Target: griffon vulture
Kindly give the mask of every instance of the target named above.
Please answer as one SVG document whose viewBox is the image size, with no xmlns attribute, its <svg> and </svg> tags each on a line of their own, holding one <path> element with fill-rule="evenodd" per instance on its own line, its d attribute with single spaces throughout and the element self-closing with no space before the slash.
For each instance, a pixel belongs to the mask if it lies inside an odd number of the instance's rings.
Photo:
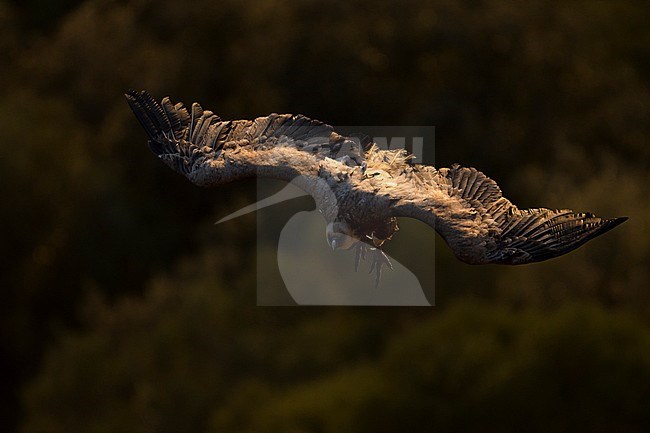
<svg viewBox="0 0 650 433">
<path fill-rule="evenodd" d="M 181 103 L 173 104 L 167 96 L 159 103 L 146 92 L 130 91 L 125 95 L 131 108 L 148 135 L 150 148 L 163 162 L 198 186 L 217 186 L 244 178 L 258 176 L 293 181 L 312 197 L 327 223 L 326 236 L 332 249 L 356 249 L 355 268 L 369 247 L 374 255 L 372 264 L 378 283 L 383 265 L 391 265 L 381 248 L 398 230 L 397 217 L 412 217 L 427 223 L 441 235 L 459 260 L 471 264 L 496 263 L 514 265 L 541 261 L 565 254 L 622 223 L 628 218 L 600 218 L 593 214 L 543 208 L 519 209 L 503 196 L 497 184 L 475 168 L 455 165 L 448 169 L 412 163 L 412 157 L 404 150 L 382 150 L 370 142 L 364 143 L 339 135 L 329 125 L 302 115 L 274 114 L 252 120 L 224 120 L 194 102 L 188 111 Z"/>
</svg>

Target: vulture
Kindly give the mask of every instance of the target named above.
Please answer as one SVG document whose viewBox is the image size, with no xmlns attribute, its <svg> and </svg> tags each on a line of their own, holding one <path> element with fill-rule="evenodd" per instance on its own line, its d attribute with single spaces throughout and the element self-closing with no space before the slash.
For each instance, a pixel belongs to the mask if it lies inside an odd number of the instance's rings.
<svg viewBox="0 0 650 433">
<path fill-rule="evenodd" d="M 377 285 L 383 266 L 392 266 L 382 249 L 398 230 L 397 217 L 410 217 L 423 221 L 439 233 L 459 260 L 471 264 L 500 264 L 515 265 L 542 261 L 565 254 L 622 223 L 628 217 L 602 218 L 591 213 L 542 208 L 520 209 L 504 197 L 497 183 L 476 169 L 455 164 L 448 168 L 438 168 L 413 162 L 413 156 L 403 149 L 382 150 L 368 138 L 348 137 L 338 134 L 332 126 L 302 115 L 272 114 L 252 120 L 226 120 L 194 103 L 187 110 L 182 103 L 173 104 L 167 96 L 159 102 L 146 92 L 129 90 L 125 95 L 132 110 L 147 134 L 149 147 L 165 164 L 198 186 L 213 187 L 250 177 L 269 177 L 294 183 L 312 197 L 326 221 L 326 238 L 332 249 L 355 249 L 355 270 L 368 251 L 372 254 L 371 272 L 375 272 Z"/>
</svg>

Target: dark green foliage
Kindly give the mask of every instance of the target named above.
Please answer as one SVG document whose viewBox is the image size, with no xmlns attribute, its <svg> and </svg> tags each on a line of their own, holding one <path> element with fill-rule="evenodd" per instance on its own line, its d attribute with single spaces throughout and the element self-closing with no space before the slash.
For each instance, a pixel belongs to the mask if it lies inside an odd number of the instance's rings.
<svg viewBox="0 0 650 433">
<path fill-rule="evenodd" d="M 634 431 L 642 423 L 648 396 L 647 326 L 634 320 L 650 313 L 650 209 L 647 197 L 650 157 L 650 9 L 643 0 L 532 2 L 439 0 L 434 2 L 237 0 L 181 2 L 171 0 L 24 2 L 0 0 L 0 228 L 1 430 L 52 431 L 442 431 L 571 430 Z M 255 232 L 252 218 L 215 226 L 212 222 L 254 199 L 254 181 L 215 190 L 200 190 L 166 168 L 146 149 L 146 139 L 121 95 L 129 88 L 146 88 L 155 96 L 192 103 L 193 99 L 227 119 L 287 112 L 300 113 L 336 125 L 436 125 L 436 145 L 425 148 L 425 162 L 448 167 L 454 162 L 478 168 L 497 181 L 507 197 L 521 207 L 571 208 L 607 216 L 629 215 L 630 222 L 565 257 L 527 267 L 470 267 L 456 261 L 429 228 L 419 223 L 404 223 L 389 252 L 416 272 L 423 284 L 436 284 L 437 309 L 264 309 L 255 307 Z M 479 297 L 483 303 L 447 310 L 448 306 Z M 92 310 L 93 293 L 106 301 Z M 597 307 L 558 306 L 586 301 Z M 524 309 L 516 314 L 500 305 Z"/>
<path fill-rule="evenodd" d="M 373 315 L 350 309 L 317 311 L 277 319 L 277 309 L 251 307 L 242 292 L 247 282 L 235 282 L 229 290 L 214 289 L 219 280 L 220 257 L 213 251 L 182 272 L 153 284 L 144 299 L 123 301 L 112 309 L 91 301 L 93 322 L 89 331 L 64 338 L 46 359 L 42 373 L 26 394 L 31 417 L 24 432 L 181 431 L 297 432 L 488 431 L 641 431 L 650 420 L 646 407 L 650 404 L 650 326 L 628 314 L 590 305 L 569 304 L 553 312 L 539 309 L 520 311 L 481 303 L 463 301 L 428 319 L 404 322 L 404 309 L 383 310 L 383 329 L 378 329 Z"/>
</svg>

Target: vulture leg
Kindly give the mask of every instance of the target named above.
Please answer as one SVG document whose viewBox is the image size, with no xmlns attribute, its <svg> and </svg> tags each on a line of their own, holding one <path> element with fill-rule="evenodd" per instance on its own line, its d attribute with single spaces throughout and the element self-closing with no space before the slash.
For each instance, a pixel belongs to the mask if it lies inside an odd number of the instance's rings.
<svg viewBox="0 0 650 433">
<path fill-rule="evenodd" d="M 367 249 L 367 245 L 363 242 L 360 241 L 356 243 L 355 248 L 355 273 L 358 269 L 358 266 L 361 259 L 365 260 L 365 257 Z"/>
<path fill-rule="evenodd" d="M 373 252 L 373 258 L 371 266 L 369 273 L 375 272 L 376 277 L 375 280 L 375 288 L 378 287 L 381 275 L 382 267 L 384 265 L 391 269 L 393 269 L 392 263 L 390 261 L 388 257 L 380 248 L 370 248 Z"/>
</svg>

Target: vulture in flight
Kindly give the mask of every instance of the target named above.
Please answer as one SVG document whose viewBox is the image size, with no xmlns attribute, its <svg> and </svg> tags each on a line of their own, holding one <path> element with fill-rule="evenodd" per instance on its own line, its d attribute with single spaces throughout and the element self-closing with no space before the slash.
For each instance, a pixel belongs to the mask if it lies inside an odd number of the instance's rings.
<svg viewBox="0 0 650 433">
<path fill-rule="evenodd" d="M 378 283 L 382 267 L 391 263 L 381 249 L 398 230 L 397 217 L 416 218 L 431 226 L 441 235 L 458 259 L 469 264 L 493 263 L 514 265 L 541 261 L 565 254 L 622 223 L 628 218 L 601 218 L 589 213 L 541 208 L 519 209 L 503 196 L 498 184 L 475 168 L 454 165 L 450 168 L 439 168 L 413 163 L 413 157 L 404 150 L 381 150 L 368 139 L 362 140 L 340 135 L 329 125 L 302 115 L 274 114 L 252 120 L 226 120 L 194 103 L 188 111 L 181 103 L 173 104 L 167 96 L 160 103 L 146 92 L 129 91 L 125 96 L 131 108 L 147 134 L 149 147 L 163 162 L 198 186 L 217 186 L 245 178 L 259 176 L 293 182 L 314 198 L 317 208 L 327 221 L 326 238 L 332 249 L 355 249 L 355 268 L 369 249 L 372 254 L 372 266 Z"/>
</svg>

